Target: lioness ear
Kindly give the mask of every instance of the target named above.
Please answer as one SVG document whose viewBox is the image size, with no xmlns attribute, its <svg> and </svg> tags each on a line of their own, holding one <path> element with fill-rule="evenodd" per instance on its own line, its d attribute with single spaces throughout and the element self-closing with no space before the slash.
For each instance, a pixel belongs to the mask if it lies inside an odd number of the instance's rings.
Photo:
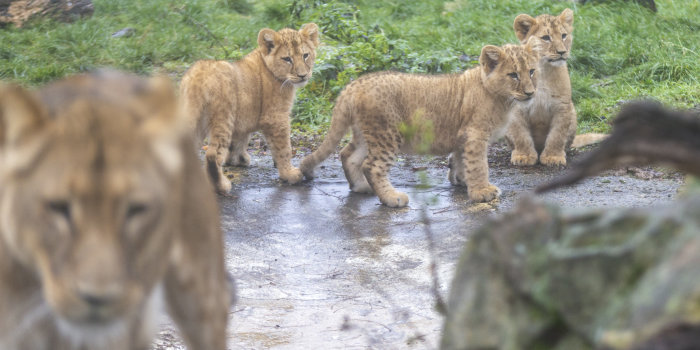
<svg viewBox="0 0 700 350">
<path fill-rule="evenodd" d="M 496 67 L 499 63 L 503 52 L 499 47 L 491 45 L 483 46 L 481 53 L 479 61 L 488 76 Z"/>
<path fill-rule="evenodd" d="M 572 10 L 567 8 L 568 9 L 563 10 L 561 14 L 558 16 L 560 20 L 561 21 L 569 26 L 572 26 L 574 18 L 573 17 L 573 12 Z"/>
<path fill-rule="evenodd" d="M 183 162 L 180 147 L 180 141 L 185 132 L 185 125 L 184 114 L 180 111 L 179 106 L 172 81 L 167 76 L 157 76 L 147 80 L 147 87 L 145 93 L 140 97 L 142 98 L 150 118 L 143 123 L 142 130 L 148 136 L 151 141 L 152 149 L 161 165 L 170 173 L 175 173 L 181 170 Z"/>
<path fill-rule="evenodd" d="M 314 23 L 306 23 L 308 24 L 304 24 L 300 30 L 300 34 L 306 39 L 311 41 L 313 43 L 314 47 L 317 47 L 320 43 L 318 26 Z"/>
<path fill-rule="evenodd" d="M 258 46 L 266 49 L 266 53 L 269 54 L 276 44 L 275 41 L 277 34 L 273 29 L 265 28 L 260 30 L 258 37 Z"/>
<path fill-rule="evenodd" d="M 533 28 L 536 23 L 536 19 L 526 14 L 520 14 L 515 18 L 513 26 L 516 35 L 518 39 L 522 42 L 526 39 L 529 31 Z"/>
<path fill-rule="evenodd" d="M 177 97 L 174 88 L 173 82 L 167 76 L 161 75 L 160 75 L 147 79 L 147 87 L 146 92 L 143 97 L 150 115 L 154 116 L 162 122 L 172 123 L 176 122 L 179 116 L 177 112 Z"/>
<path fill-rule="evenodd" d="M 0 85 L 0 148 L 10 147 L 15 145 L 37 132 L 44 126 L 47 121 L 46 113 L 43 107 L 31 93 L 16 85 Z"/>
</svg>

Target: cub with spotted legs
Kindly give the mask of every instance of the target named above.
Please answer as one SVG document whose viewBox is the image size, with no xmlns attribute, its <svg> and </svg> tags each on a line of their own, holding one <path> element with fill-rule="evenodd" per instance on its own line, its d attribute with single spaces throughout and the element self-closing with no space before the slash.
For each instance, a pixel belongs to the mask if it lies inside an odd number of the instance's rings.
<svg viewBox="0 0 700 350">
<path fill-rule="evenodd" d="M 347 86 L 336 101 L 328 134 L 318 150 L 303 159 L 300 168 L 307 178 L 312 178 L 314 168 L 331 154 L 348 129 L 352 129 L 352 141 L 340 153 L 343 168 L 352 191 L 365 193 L 374 192 L 383 204 L 392 207 L 402 207 L 408 204 L 408 196 L 393 187 L 386 176 L 399 151 L 410 152 L 419 140 L 407 140 L 400 130 L 404 125 L 431 129 L 433 138 L 429 145 L 429 153 L 439 155 L 453 153 L 453 160 L 449 175 L 452 185 L 467 185 L 469 198 L 475 201 L 489 201 L 499 196 L 500 190 L 489 182 L 487 156 L 488 143 L 507 125 L 509 111 L 514 107 L 530 100 L 535 92 L 537 56 L 528 46 L 509 45 L 498 47 L 489 45 L 482 48 L 479 65 L 460 74 L 444 75 L 424 75 L 384 72 L 364 75 Z"/>
</svg>

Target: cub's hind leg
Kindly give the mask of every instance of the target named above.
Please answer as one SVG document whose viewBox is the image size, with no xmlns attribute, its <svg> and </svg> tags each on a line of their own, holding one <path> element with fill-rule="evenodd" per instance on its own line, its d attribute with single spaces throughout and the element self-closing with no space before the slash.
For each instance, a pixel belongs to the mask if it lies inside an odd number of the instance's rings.
<svg viewBox="0 0 700 350">
<path fill-rule="evenodd" d="M 229 148 L 229 151 L 227 159 L 226 164 L 232 166 L 237 166 L 246 167 L 250 165 L 251 157 L 247 152 L 247 148 L 250 138 L 250 133 L 243 136 L 239 135 L 233 135 Z"/>
<path fill-rule="evenodd" d="M 407 194 L 397 191 L 391 184 L 388 178 L 389 170 L 393 164 L 399 146 L 394 144 L 392 148 L 385 147 L 393 143 L 391 138 L 376 142 L 367 137 L 368 154 L 362 165 L 363 172 L 371 187 L 377 195 L 382 203 L 390 207 L 405 207 L 409 201 Z"/>
<path fill-rule="evenodd" d="M 351 143 L 344 147 L 340 153 L 340 156 L 344 172 L 347 180 L 350 186 L 351 191 L 358 193 L 372 193 L 372 189 L 367 180 L 362 169 L 362 165 L 368 154 L 367 145 L 360 131 L 355 128 L 353 130 L 353 139 Z"/>
<path fill-rule="evenodd" d="M 455 186 L 467 186 L 466 181 L 466 169 L 463 162 L 463 153 L 460 148 L 452 153 L 448 160 L 448 164 L 449 168 L 448 178 L 451 184 Z"/>
<path fill-rule="evenodd" d="M 211 126 L 209 134 L 209 145 L 205 155 L 207 166 L 207 170 L 212 181 L 218 193 L 228 193 L 231 188 L 231 183 L 224 174 L 222 167 L 228 155 L 231 142 L 231 127 L 230 122 L 220 121 Z"/>
</svg>

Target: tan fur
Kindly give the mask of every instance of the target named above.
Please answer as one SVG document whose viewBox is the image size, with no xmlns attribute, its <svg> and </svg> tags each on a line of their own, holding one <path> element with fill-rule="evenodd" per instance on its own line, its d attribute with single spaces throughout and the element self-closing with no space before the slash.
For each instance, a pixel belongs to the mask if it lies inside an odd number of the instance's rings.
<svg viewBox="0 0 700 350">
<path fill-rule="evenodd" d="M 224 267 L 222 242 L 215 195 L 193 151 L 193 143 L 178 117 L 174 89 L 166 78 L 144 79 L 112 72 L 101 72 L 65 79 L 32 94 L 16 86 L 0 86 L 0 253 L 0 349 L 43 350 L 118 350 L 149 349 L 155 330 L 158 305 L 164 301 L 190 349 L 226 349 L 226 326 L 231 295 Z"/>
<path fill-rule="evenodd" d="M 540 60 L 538 65 L 539 77 L 538 91 L 532 104 L 514 109 L 511 123 L 506 134 L 507 139 L 512 147 L 511 162 L 516 165 L 534 165 L 538 161 L 546 166 L 566 165 L 565 149 L 571 145 L 576 131 L 576 113 L 571 98 L 571 86 L 566 62 L 568 58 L 573 38 L 573 12 L 566 8 L 558 17 L 544 14 L 534 18 L 524 14 L 517 16 L 514 22 L 514 28 L 517 36 L 521 43 L 531 45 L 540 55 Z"/>
<path fill-rule="evenodd" d="M 587 133 L 585 134 L 581 134 L 575 136 L 571 145 L 572 148 L 579 148 L 598 143 L 606 139 L 610 134 L 592 133 Z"/>
<path fill-rule="evenodd" d="M 506 125 L 508 111 L 519 101 L 527 101 L 535 90 L 534 72 L 536 57 L 529 47 L 509 45 L 502 47 L 486 46 L 482 49 L 479 66 L 461 74 L 430 76 L 386 72 L 365 75 L 348 85 L 338 98 L 334 109 L 329 133 L 319 149 L 302 160 L 300 168 L 306 177 L 313 178 L 313 169 L 331 154 L 349 127 L 353 133 L 353 141 L 340 152 L 343 167 L 352 192 L 375 192 L 383 204 L 394 207 L 406 206 L 409 200 L 406 194 L 395 190 L 386 177 L 398 151 L 410 152 L 415 140 L 409 143 L 398 129 L 403 125 L 432 125 L 434 140 L 429 146 L 429 152 L 437 155 L 453 153 L 454 163 L 450 170 L 449 179 L 454 185 L 467 185 L 470 199 L 477 201 L 488 201 L 497 197 L 501 190 L 489 183 L 488 174 L 487 151 L 488 144 L 495 134 Z M 508 76 L 514 73 L 518 75 L 519 79 Z"/>
<path fill-rule="evenodd" d="M 309 22 L 299 30 L 283 29 L 277 32 L 270 29 L 261 29 L 258 38 L 258 48 L 237 62 L 217 61 L 198 61 L 187 72 L 182 80 L 180 89 L 186 112 L 195 133 L 196 140 L 201 142 L 205 137 L 209 136 L 209 145 L 206 152 L 207 169 L 218 191 L 224 193 L 230 190 L 231 184 L 221 171 L 224 164 L 248 166 L 251 158 L 246 151 L 250 133 L 261 129 L 270 147 L 281 179 L 292 184 L 301 181 L 303 177 L 300 171 L 291 165 L 290 123 L 289 116 L 297 87 L 303 86 L 311 78 L 316 48 L 319 44 L 319 34 L 317 25 Z"/>
</svg>

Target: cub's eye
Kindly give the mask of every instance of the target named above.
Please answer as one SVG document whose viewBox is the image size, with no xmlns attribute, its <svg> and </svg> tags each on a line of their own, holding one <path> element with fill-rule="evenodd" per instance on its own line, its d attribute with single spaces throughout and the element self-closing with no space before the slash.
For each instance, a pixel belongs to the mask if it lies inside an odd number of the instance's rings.
<svg viewBox="0 0 700 350">
<path fill-rule="evenodd" d="M 308 53 L 304 53 L 303 55 L 303 59 L 306 60 L 309 56 L 309 54 Z"/>
<path fill-rule="evenodd" d="M 61 216 L 67 220 L 70 220 L 71 214 L 70 205 L 68 201 L 62 200 L 54 200 L 47 202 L 46 206 L 49 211 L 53 213 Z"/>
<path fill-rule="evenodd" d="M 547 41 L 551 41 L 551 37 L 549 35 L 545 35 L 541 37 L 542 40 Z"/>
<path fill-rule="evenodd" d="M 568 34 L 564 33 L 562 35 L 562 40 L 566 39 L 567 35 Z"/>
<path fill-rule="evenodd" d="M 127 209 L 126 216 L 127 219 L 130 219 L 145 213 L 146 212 L 148 208 L 146 204 L 140 203 L 130 203 Z"/>
<path fill-rule="evenodd" d="M 510 73 L 506 74 L 513 79 L 518 80 L 519 80 L 518 74 L 515 72 Z"/>
<path fill-rule="evenodd" d="M 535 69 L 530 69 L 529 73 L 530 75 L 531 78 L 534 74 L 535 70 Z"/>
<path fill-rule="evenodd" d="M 282 57 L 282 60 L 288 63 L 292 63 L 292 61 L 291 57 Z"/>
</svg>

